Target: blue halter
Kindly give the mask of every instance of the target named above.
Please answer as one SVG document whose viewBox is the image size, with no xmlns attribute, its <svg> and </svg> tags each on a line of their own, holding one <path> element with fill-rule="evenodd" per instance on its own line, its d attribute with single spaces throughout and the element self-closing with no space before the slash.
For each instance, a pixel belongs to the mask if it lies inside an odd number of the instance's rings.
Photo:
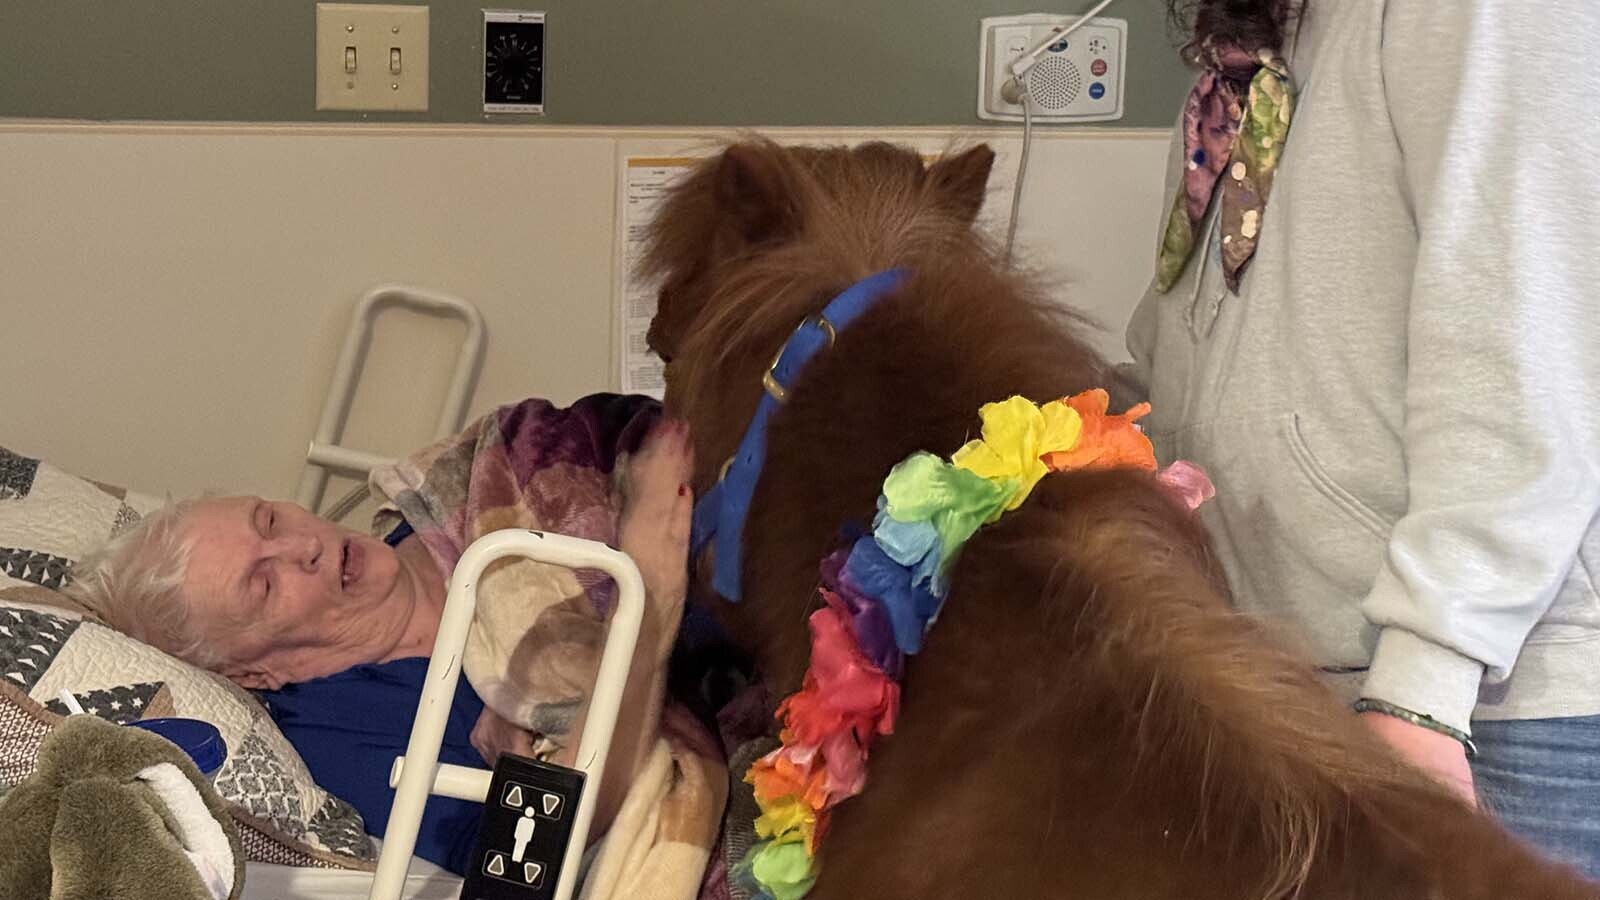
<svg viewBox="0 0 1600 900">
<path fill-rule="evenodd" d="M 734 456 L 729 460 L 718 483 L 697 501 L 692 520 L 691 553 L 696 556 L 710 543 L 715 540 L 713 587 L 731 602 L 742 600 L 742 553 L 743 531 L 754 492 L 764 466 L 768 423 L 786 398 L 791 385 L 814 355 L 833 344 L 838 334 L 874 305 L 877 300 L 901 284 L 907 275 L 903 269 L 890 269 L 859 280 L 829 302 L 821 314 L 805 319 L 774 358 L 763 379 L 764 394 Z"/>
</svg>

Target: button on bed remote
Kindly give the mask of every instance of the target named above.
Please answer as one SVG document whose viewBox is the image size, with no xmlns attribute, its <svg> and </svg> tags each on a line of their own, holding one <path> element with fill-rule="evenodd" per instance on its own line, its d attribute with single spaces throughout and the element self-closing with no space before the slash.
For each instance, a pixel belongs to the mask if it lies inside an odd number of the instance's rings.
<svg viewBox="0 0 1600 900">
<path fill-rule="evenodd" d="M 493 772 L 472 862 L 466 874 L 460 900 L 545 900 L 554 896 L 585 780 L 584 772 L 510 754 L 502 754 Z"/>
</svg>

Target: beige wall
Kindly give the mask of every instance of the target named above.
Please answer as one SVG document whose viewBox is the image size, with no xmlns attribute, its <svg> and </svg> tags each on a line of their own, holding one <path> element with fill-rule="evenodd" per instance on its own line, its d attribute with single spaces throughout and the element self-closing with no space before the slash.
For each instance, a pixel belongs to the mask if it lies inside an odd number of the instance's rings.
<svg viewBox="0 0 1600 900">
<path fill-rule="evenodd" d="M 488 348 L 472 412 L 531 394 L 564 400 L 617 385 L 612 356 L 617 174 L 621 155 L 703 146 L 722 133 L 621 129 L 499 129 L 483 127 L 92 125 L 0 122 L 0 385 L 0 445 L 49 459 L 72 471 L 156 493 L 185 494 L 212 488 L 292 496 L 354 300 L 376 283 L 407 282 L 456 294 L 477 303 L 488 322 Z M 1110 326 L 1102 347 L 1120 353 L 1120 330 L 1151 269 L 1167 134 L 1161 131 L 1047 132 L 1035 144 L 1020 234 L 1028 260 L 1061 276 L 1060 293 Z M 455 353 L 455 333 L 440 323 L 387 317 L 380 328 L 345 441 L 387 455 L 402 453 L 428 440 Z M 1015 160 L 1015 132 L 909 130 L 871 134 L 927 144 L 958 136 L 992 139 Z M 863 131 L 787 132 L 783 139 L 853 140 Z"/>
</svg>

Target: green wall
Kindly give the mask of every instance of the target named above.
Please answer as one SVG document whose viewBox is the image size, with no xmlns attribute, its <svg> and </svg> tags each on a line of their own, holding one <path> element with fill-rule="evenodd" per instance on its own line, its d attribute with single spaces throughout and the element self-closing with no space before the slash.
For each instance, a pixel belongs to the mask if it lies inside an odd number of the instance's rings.
<svg viewBox="0 0 1600 900">
<path fill-rule="evenodd" d="M 753 126 L 957 125 L 975 123 L 978 20 L 983 16 L 1037 11 L 1073 13 L 1088 9 L 1092 0 L 1046 0 L 1036 4 L 983 0 L 529 0 L 519 7 L 547 11 L 546 117 L 526 120 L 565 124 Z M 430 109 L 424 113 L 355 113 L 314 111 L 314 0 L 0 0 L 0 117 L 225 121 L 483 121 L 479 92 L 481 8 L 513 7 L 493 0 L 431 0 Z M 1123 0 L 1105 13 L 1129 22 L 1129 68 L 1123 121 L 1124 126 L 1170 126 L 1190 78 L 1175 54 L 1160 0 Z"/>
</svg>

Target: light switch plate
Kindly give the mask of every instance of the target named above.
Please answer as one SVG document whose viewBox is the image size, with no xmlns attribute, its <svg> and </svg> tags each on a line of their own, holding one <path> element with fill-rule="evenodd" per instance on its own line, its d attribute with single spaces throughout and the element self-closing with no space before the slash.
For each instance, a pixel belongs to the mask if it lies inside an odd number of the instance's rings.
<svg viewBox="0 0 1600 900">
<path fill-rule="evenodd" d="M 428 109 L 429 7 L 420 5 L 395 5 L 318 3 L 316 10 L 316 110 L 361 110 L 424 111 Z"/>
</svg>

